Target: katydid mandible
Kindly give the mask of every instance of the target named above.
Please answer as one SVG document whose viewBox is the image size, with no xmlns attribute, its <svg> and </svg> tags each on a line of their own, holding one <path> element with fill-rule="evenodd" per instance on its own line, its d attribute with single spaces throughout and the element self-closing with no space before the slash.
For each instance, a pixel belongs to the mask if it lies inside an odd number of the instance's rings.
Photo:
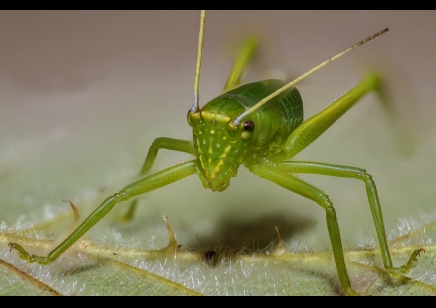
<svg viewBox="0 0 436 308">
<path fill-rule="evenodd" d="M 240 165 L 244 164 L 253 174 L 273 182 L 293 192 L 312 200 L 325 210 L 327 225 L 339 278 L 343 291 L 349 295 L 355 295 L 348 277 L 336 214 L 333 204 L 324 192 L 293 175 L 297 173 L 316 174 L 357 179 L 364 182 L 385 268 L 392 277 L 407 274 L 416 263 L 420 250 L 414 251 L 405 265 L 395 268 L 392 263 L 386 237 L 380 204 L 375 184 L 371 176 L 363 169 L 354 167 L 307 161 L 295 161 L 291 159 L 319 137 L 363 96 L 371 91 L 381 92 L 381 80 L 377 74 L 368 74 L 360 82 L 325 109 L 307 120 L 303 121 L 303 103 L 299 92 L 294 86 L 298 82 L 352 50 L 388 31 L 387 28 L 355 44 L 311 69 L 306 73 L 289 83 L 274 79 L 260 81 L 239 86 L 241 77 L 256 48 L 257 40 L 251 39 L 246 42 L 235 62 L 224 88 L 224 93 L 200 108 L 198 88 L 200 77 L 203 39 L 206 13 L 201 11 L 197 59 L 194 84 L 194 103 L 188 112 L 187 119 L 193 130 L 193 141 L 175 139 L 163 137 L 154 140 L 139 174 L 144 175 L 150 170 L 160 149 L 184 152 L 194 155 L 195 159 L 172 166 L 145 177 L 125 187 L 105 200 L 85 219 L 83 223 L 45 257 L 30 254 L 17 243 L 9 243 L 11 250 L 16 249 L 21 259 L 42 264 L 50 264 L 72 245 L 111 210 L 116 204 L 177 181 L 196 173 L 199 177 L 204 187 L 216 191 L 223 191 L 229 186 L 231 177 L 235 177 Z M 134 201 L 130 206 L 126 219 L 132 217 L 136 205 Z"/>
</svg>

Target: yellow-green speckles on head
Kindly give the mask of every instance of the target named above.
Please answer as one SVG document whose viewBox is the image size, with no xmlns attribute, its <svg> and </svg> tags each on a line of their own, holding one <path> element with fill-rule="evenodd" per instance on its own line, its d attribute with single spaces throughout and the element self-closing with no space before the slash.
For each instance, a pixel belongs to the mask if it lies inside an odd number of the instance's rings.
<svg viewBox="0 0 436 308">
<path fill-rule="evenodd" d="M 229 184 L 230 178 L 236 175 L 239 167 L 244 161 L 247 148 L 243 146 L 244 140 L 241 140 L 241 129 L 229 129 L 230 117 L 215 113 L 201 111 L 201 119 L 193 126 L 194 144 L 196 150 L 197 160 L 196 168 L 204 187 L 210 188 L 214 191 L 223 191 Z"/>
<path fill-rule="evenodd" d="M 203 157 L 204 156 L 200 155 L 199 158 L 201 166 L 204 170 L 205 167 Z"/>
<path fill-rule="evenodd" d="M 230 145 L 228 146 L 224 149 L 224 152 L 218 157 L 222 158 L 226 158 L 228 153 L 231 151 L 232 147 Z"/>
<path fill-rule="evenodd" d="M 223 160 L 220 160 L 216 166 L 215 168 L 215 172 L 217 173 L 221 172 L 220 171 L 221 166 L 225 163 L 224 162 Z"/>
<path fill-rule="evenodd" d="M 207 111 L 201 111 L 201 115 L 204 121 L 209 122 L 214 120 L 220 122 L 228 122 L 231 120 L 229 116 L 222 115 L 220 114 L 214 113 Z"/>
</svg>

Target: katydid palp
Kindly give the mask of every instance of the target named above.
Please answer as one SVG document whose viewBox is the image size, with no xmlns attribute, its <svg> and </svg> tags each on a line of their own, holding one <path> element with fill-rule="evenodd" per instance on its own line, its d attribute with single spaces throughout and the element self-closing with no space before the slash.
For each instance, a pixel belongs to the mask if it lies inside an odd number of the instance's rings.
<svg viewBox="0 0 436 308">
<path fill-rule="evenodd" d="M 200 108 L 198 101 L 198 87 L 200 72 L 205 13 L 202 12 L 199 40 L 199 46 L 194 87 L 194 104 L 188 113 L 188 123 L 193 129 L 193 142 L 168 138 L 157 138 L 152 144 L 140 173 L 144 175 L 151 169 L 159 149 L 165 149 L 189 153 L 195 155 L 194 160 L 178 164 L 148 176 L 127 186 L 107 199 L 69 236 L 58 246 L 45 257 L 29 254 L 18 244 L 10 242 L 10 247 L 18 250 L 20 257 L 30 262 L 45 264 L 51 263 L 82 236 L 117 204 L 138 195 L 172 183 L 192 174 L 197 173 L 204 187 L 216 191 L 223 191 L 229 186 L 231 177 L 236 176 L 239 167 L 242 163 L 254 174 L 271 181 L 287 189 L 312 200 L 325 209 L 328 228 L 340 282 L 345 293 L 354 294 L 347 274 L 341 240 L 334 207 L 327 195 L 317 188 L 292 175 L 298 173 L 304 173 L 353 178 L 364 181 L 385 267 L 393 276 L 407 273 L 415 262 L 420 250 L 415 251 L 407 264 L 399 268 L 393 268 L 386 238 L 380 205 L 375 185 L 370 175 L 363 169 L 353 167 L 305 161 L 292 161 L 291 159 L 314 141 L 365 94 L 371 91 L 380 91 L 380 77 L 374 74 L 369 74 L 357 85 L 324 110 L 303 122 L 303 103 L 295 84 L 344 54 L 387 31 L 383 30 L 336 55 L 289 83 L 278 80 L 266 80 L 239 86 L 241 76 L 253 54 L 256 46 L 256 41 L 248 40 L 243 50 L 238 56 L 224 89 L 224 93 Z M 132 204 L 128 216 L 132 215 L 136 204 Z"/>
</svg>

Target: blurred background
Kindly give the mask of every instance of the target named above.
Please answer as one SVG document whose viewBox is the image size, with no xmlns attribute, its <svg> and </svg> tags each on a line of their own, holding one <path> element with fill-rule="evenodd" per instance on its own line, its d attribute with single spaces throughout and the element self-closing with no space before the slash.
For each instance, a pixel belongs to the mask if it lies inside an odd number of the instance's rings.
<svg viewBox="0 0 436 308">
<path fill-rule="evenodd" d="M 191 140 L 191 132 L 185 116 L 193 101 L 193 84 L 197 47 L 199 11 L 0 11 L 0 198 L 1 230 L 8 231 L 46 220 L 70 209 L 61 198 L 69 198 L 79 205 L 95 195 L 96 201 L 86 209 L 91 211 L 106 197 L 132 181 L 139 170 L 153 139 L 163 136 Z M 303 97 L 306 118 L 320 111 L 359 81 L 367 71 L 375 71 L 381 74 L 391 95 L 395 116 L 391 117 L 373 95 L 368 95 L 314 143 L 294 158 L 361 167 L 372 174 L 378 188 L 388 235 L 393 238 L 436 218 L 436 174 L 434 159 L 436 153 L 435 96 L 436 13 L 432 11 L 212 11 L 207 14 L 200 86 L 200 106 L 220 94 L 240 44 L 251 34 L 259 37 L 259 50 L 243 79 L 243 83 L 270 78 L 292 79 L 353 44 L 386 27 L 390 32 L 354 51 L 297 85 Z M 107 219 L 89 233 L 95 241 L 115 241 L 122 239 L 124 244 L 156 248 L 168 241 L 161 215 L 165 213 L 175 231 L 180 244 L 189 246 L 222 244 L 237 248 L 249 243 L 263 247 L 275 239 L 274 226 L 278 226 L 288 246 L 306 249 L 330 249 L 323 210 L 317 205 L 274 184 L 258 178 L 242 167 L 225 192 L 213 193 L 203 188 L 196 175 L 141 197 L 138 214 L 129 226 L 115 226 Z M 335 204 L 345 247 L 376 245 L 374 228 L 363 183 L 355 180 L 301 175 L 306 180 L 327 192 Z M 189 159 L 189 155 L 162 150 L 152 171 Z M 122 210 L 121 204 L 114 212 Z"/>
</svg>

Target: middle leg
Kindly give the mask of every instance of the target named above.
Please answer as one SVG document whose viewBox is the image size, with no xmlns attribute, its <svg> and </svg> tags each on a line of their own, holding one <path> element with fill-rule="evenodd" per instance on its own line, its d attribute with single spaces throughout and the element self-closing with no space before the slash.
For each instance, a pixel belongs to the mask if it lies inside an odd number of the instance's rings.
<svg viewBox="0 0 436 308">
<path fill-rule="evenodd" d="M 421 251 L 420 249 L 413 252 L 408 262 L 404 265 L 397 268 L 393 267 L 387 242 L 381 208 L 375 183 L 372 178 L 372 176 L 363 169 L 349 166 L 337 165 L 316 162 L 300 161 L 285 161 L 277 164 L 277 167 L 289 173 L 297 173 L 318 174 L 339 177 L 352 178 L 360 180 L 365 183 L 367 195 L 379 243 L 384 266 L 387 271 L 392 275 L 397 276 L 403 274 L 407 274 L 417 261 L 417 257 Z"/>
<path fill-rule="evenodd" d="M 287 172 L 276 167 L 266 166 L 250 167 L 251 172 L 261 177 L 269 180 L 287 189 L 314 201 L 326 210 L 326 218 L 328 230 L 333 250 L 334 258 L 336 265 L 340 282 L 343 290 L 348 295 L 358 295 L 351 287 L 349 277 L 346 269 L 343 250 L 335 210 L 332 203 L 327 195 L 317 188 L 287 173 Z"/>
</svg>

